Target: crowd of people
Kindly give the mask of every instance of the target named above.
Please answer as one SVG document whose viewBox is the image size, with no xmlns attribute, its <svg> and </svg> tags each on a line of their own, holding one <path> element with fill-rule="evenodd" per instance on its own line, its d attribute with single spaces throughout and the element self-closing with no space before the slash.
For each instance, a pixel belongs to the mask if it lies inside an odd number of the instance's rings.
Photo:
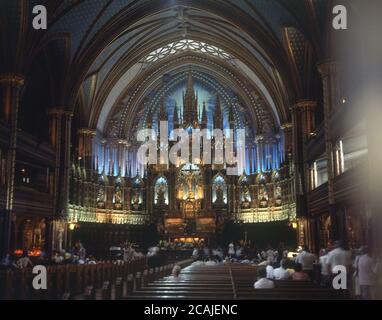
<svg viewBox="0 0 382 320">
<path fill-rule="evenodd" d="M 95 264 L 102 263 L 105 261 L 112 261 L 116 263 L 130 262 L 144 257 L 143 253 L 137 251 L 131 243 L 125 242 L 119 247 L 112 247 L 109 252 L 102 257 L 97 259 L 94 255 L 88 253 L 81 241 L 77 241 L 74 246 L 70 249 L 52 252 L 52 256 L 49 258 L 44 251 L 40 251 L 39 256 L 30 257 L 28 250 L 24 250 L 22 254 L 18 256 L 16 255 L 7 254 L 0 263 L 0 267 L 3 268 L 24 269 L 36 265 L 55 265 L 76 264 L 80 265 L 89 264 Z"/>
<path fill-rule="evenodd" d="M 317 256 L 309 251 L 308 247 L 299 247 L 296 252 L 289 250 L 281 243 L 276 250 L 270 246 L 265 249 L 256 250 L 256 248 L 249 246 L 242 242 L 236 245 L 232 241 L 224 251 L 221 247 L 214 247 L 210 248 L 202 243 L 194 246 L 192 256 L 194 260 L 194 265 L 215 265 L 221 263 L 244 263 L 251 264 L 257 267 L 258 274 L 258 278 L 254 285 L 255 289 L 266 288 L 274 288 L 274 281 L 280 280 L 303 281 L 310 281 L 321 287 L 329 288 L 333 288 L 333 280 L 338 273 L 338 266 L 343 266 L 346 271 L 346 288 L 350 290 L 354 298 L 359 299 L 373 299 L 377 297 L 377 288 L 381 285 L 382 265 L 381 260 L 372 254 L 371 250 L 365 246 L 358 249 L 352 250 L 347 249 L 341 241 L 336 241 L 330 249 L 322 249 Z"/>
<path fill-rule="evenodd" d="M 382 262 L 376 257 L 368 247 L 364 246 L 355 250 L 348 250 L 341 241 L 336 241 L 331 249 L 321 249 L 318 255 L 313 254 L 307 247 L 300 247 L 296 252 L 287 249 L 282 242 L 276 250 L 269 245 L 266 249 L 257 249 L 243 241 L 236 245 L 232 242 L 227 245 L 226 250 L 219 246 L 208 246 L 202 241 L 193 245 L 193 249 L 188 243 L 187 249 L 192 250 L 192 256 L 195 265 L 202 265 L 211 266 L 221 263 L 243 263 L 256 265 L 258 274 L 258 278 L 254 285 L 256 289 L 276 287 L 274 281 L 282 280 L 301 281 L 311 281 L 320 286 L 328 288 L 333 287 L 333 280 L 338 273 L 337 266 L 343 266 L 346 271 L 347 287 L 356 299 L 374 299 L 377 295 L 377 288 L 381 286 Z M 97 264 L 109 259 L 117 263 L 130 262 L 147 256 L 149 268 L 163 265 L 166 259 L 166 250 L 178 248 L 179 244 L 166 243 L 162 242 L 155 246 L 149 248 L 146 255 L 139 251 L 133 244 L 126 242 L 115 248 L 115 253 L 112 258 L 109 252 L 108 259 L 97 259 L 86 250 L 81 241 L 77 241 L 70 250 L 53 252 L 52 258 L 48 258 L 42 250 L 40 256 L 32 258 L 28 256 L 28 251 L 24 251 L 22 255 L 14 257 L 8 254 L 1 262 L 0 267 L 5 268 L 23 269 L 37 265 L 88 264 Z M 178 278 L 180 269 L 176 266 L 172 276 Z"/>
<path fill-rule="evenodd" d="M 283 257 L 279 263 L 275 263 L 273 255 L 267 256 L 267 260 L 259 264 L 259 266 L 266 264 L 265 268 L 258 268 L 258 279 L 253 286 L 257 289 L 264 288 L 274 288 L 274 280 L 314 281 L 322 287 L 329 288 L 333 286 L 333 281 L 338 274 L 345 268 L 346 288 L 350 289 L 354 298 L 368 300 L 377 298 L 377 289 L 381 284 L 382 263 L 372 253 L 370 249 L 364 246 L 356 250 L 348 250 L 341 241 L 336 241 L 332 250 L 322 249 L 318 257 L 309 251 L 307 247 L 302 248 L 296 257 L 292 259 Z M 315 269 L 319 271 L 318 276 L 315 272 Z"/>
</svg>

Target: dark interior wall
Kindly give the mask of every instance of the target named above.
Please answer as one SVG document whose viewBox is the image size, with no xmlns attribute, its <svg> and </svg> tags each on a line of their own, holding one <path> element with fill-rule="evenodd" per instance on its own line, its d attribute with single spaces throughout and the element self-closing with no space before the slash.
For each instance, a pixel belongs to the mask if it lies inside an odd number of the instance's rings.
<svg viewBox="0 0 382 320">
<path fill-rule="evenodd" d="M 100 257 L 104 257 L 112 246 L 120 246 L 123 242 L 128 241 L 136 244 L 145 251 L 150 246 L 156 245 L 159 241 L 159 239 L 155 225 L 134 226 L 126 225 L 98 224 L 93 223 L 80 223 L 80 227 L 72 233 L 72 245 L 74 245 L 79 239 L 86 249 L 88 253 Z"/>
<path fill-rule="evenodd" d="M 257 248 L 265 248 L 269 245 L 276 249 L 282 241 L 289 249 L 295 249 L 297 245 L 297 237 L 296 230 L 289 226 L 287 222 L 268 222 L 266 223 L 241 224 L 228 223 L 222 235 L 222 245 L 227 246 L 230 241 L 238 242 L 245 239 L 245 232 L 247 232 L 247 240 L 250 240 L 252 245 L 253 245 Z"/>
<path fill-rule="evenodd" d="M 22 93 L 19 109 L 19 126 L 22 130 L 31 134 L 41 141 L 49 141 L 49 117 L 47 112 L 48 108 L 52 106 L 51 92 L 50 87 L 51 87 L 47 72 L 42 60 L 42 56 L 38 56 L 35 60 L 31 68 L 31 71 L 26 79 L 25 86 Z"/>
</svg>

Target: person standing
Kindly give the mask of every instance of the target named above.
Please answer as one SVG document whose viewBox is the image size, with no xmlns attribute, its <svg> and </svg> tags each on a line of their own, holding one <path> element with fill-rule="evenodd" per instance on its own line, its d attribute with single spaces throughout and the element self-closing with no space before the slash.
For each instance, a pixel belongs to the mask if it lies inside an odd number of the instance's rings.
<svg viewBox="0 0 382 320">
<path fill-rule="evenodd" d="M 310 253 L 308 248 L 305 246 L 302 251 L 298 254 L 295 260 L 296 263 L 300 263 L 302 266 L 302 270 L 309 275 L 310 279 L 313 280 L 313 266 L 316 261 L 316 257 L 314 254 Z"/>
<path fill-rule="evenodd" d="M 354 272 L 353 273 L 353 293 L 355 297 L 355 298 L 359 299 L 361 296 L 361 291 L 359 281 L 359 270 L 358 266 L 360 257 L 364 254 L 364 251 L 365 247 L 361 247 L 356 254 L 353 265 Z"/>
<path fill-rule="evenodd" d="M 328 250 L 326 249 L 322 249 L 321 254 L 321 255 L 319 258 L 319 262 L 321 269 L 321 280 L 320 282 L 322 287 L 329 287 L 330 283 L 330 275 L 328 263 Z"/>
<path fill-rule="evenodd" d="M 327 262 L 329 269 L 330 272 L 333 273 L 335 267 L 338 266 L 343 266 L 346 268 L 347 274 L 348 276 L 349 274 L 352 263 L 351 262 L 351 255 L 350 251 L 346 250 L 343 243 L 340 241 L 336 241 L 334 244 L 335 249 L 329 252 L 328 255 Z"/>
<path fill-rule="evenodd" d="M 233 242 L 231 242 L 228 247 L 228 255 L 231 259 L 232 258 L 235 256 L 235 248 Z"/>
<path fill-rule="evenodd" d="M 358 264 L 359 286 L 360 284 L 361 298 L 364 300 L 370 300 L 374 299 L 374 294 L 376 282 L 376 264 L 371 254 L 370 250 L 366 247 L 363 251 L 364 254 L 359 258 Z"/>
</svg>

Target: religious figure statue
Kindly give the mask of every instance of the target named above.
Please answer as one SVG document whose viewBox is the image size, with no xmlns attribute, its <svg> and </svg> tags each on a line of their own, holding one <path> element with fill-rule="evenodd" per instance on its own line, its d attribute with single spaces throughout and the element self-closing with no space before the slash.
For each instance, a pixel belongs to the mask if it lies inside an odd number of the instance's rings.
<svg viewBox="0 0 382 320">
<path fill-rule="evenodd" d="M 215 203 L 218 204 L 224 204 L 224 200 L 225 200 L 224 196 L 224 192 L 221 185 L 217 185 L 216 190 L 216 199 Z"/>
<path fill-rule="evenodd" d="M 282 190 L 280 186 L 277 186 L 275 189 L 275 201 L 277 206 L 280 206 L 282 203 Z"/>
<path fill-rule="evenodd" d="M 59 230 L 58 228 L 57 235 L 57 247 L 59 252 L 63 251 L 63 235 L 64 231 L 61 227 Z"/>
<path fill-rule="evenodd" d="M 165 186 L 162 185 L 158 190 L 157 193 L 157 204 L 160 205 L 165 205 Z"/>
<path fill-rule="evenodd" d="M 122 201 L 122 193 L 120 189 L 118 187 L 115 193 L 114 202 L 116 204 L 120 204 Z"/>
<path fill-rule="evenodd" d="M 100 186 L 98 189 L 97 200 L 98 204 L 100 202 L 104 202 L 105 195 L 105 191 L 103 186 Z"/>
<path fill-rule="evenodd" d="M 250 196 L 249 192 L 248 187 L 245 186 L 243 191 L 243 195 L 242 200 L 243 200 L 242 205 L 243 208 L 248 208 L 250 205 Z"/>
<path fill-rule="evenodd" d="M 263 184 L 261 184 L 259 190 L 259 194 L 260 206 L 262 207 L 266 207 L 268 204 L 268 194 L 266 188 Z"/>
<path fill-rule="evenodd" d="M 246 202 L 250 202 L 250 198 L 249 191 L 247 187 L 245 187 L 243 193 L 243 201 Z"/>
<path fill-rule="evenodd" d="M 136 189 L 133 194 L 132 201 L 134 205 L 139 205 L 139 193 Z"/>
</svg>

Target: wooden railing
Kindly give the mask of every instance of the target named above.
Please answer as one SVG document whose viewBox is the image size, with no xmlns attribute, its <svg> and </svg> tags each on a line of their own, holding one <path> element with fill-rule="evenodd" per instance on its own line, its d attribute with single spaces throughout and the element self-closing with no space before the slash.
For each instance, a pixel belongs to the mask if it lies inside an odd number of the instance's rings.
<svg viewBox="0 0 382 320">
<path fill-rule="evenodd" d="M 35 299 L 38 300 L 70 299 L 77 295 L 83 294 L 89 286 L 95 289 L 102 288 L 105 283 L 114 284 L 118 278 L 126 279 L 130 275 L 134 276 L 138 273 L 143 273 L 147 268 L 147 259 L 143 258 L 129 263 L 117 264 L 109 262 L 100 263 L 92 265 L 69 265 L 47 266 L 47 290 L 35 290 L 32 285 L 33 279 L 36 276 L 30 268 L 19 270 L 10 269 L 0 270 L 0 299 L 13 300 Z"/>
</svg>

